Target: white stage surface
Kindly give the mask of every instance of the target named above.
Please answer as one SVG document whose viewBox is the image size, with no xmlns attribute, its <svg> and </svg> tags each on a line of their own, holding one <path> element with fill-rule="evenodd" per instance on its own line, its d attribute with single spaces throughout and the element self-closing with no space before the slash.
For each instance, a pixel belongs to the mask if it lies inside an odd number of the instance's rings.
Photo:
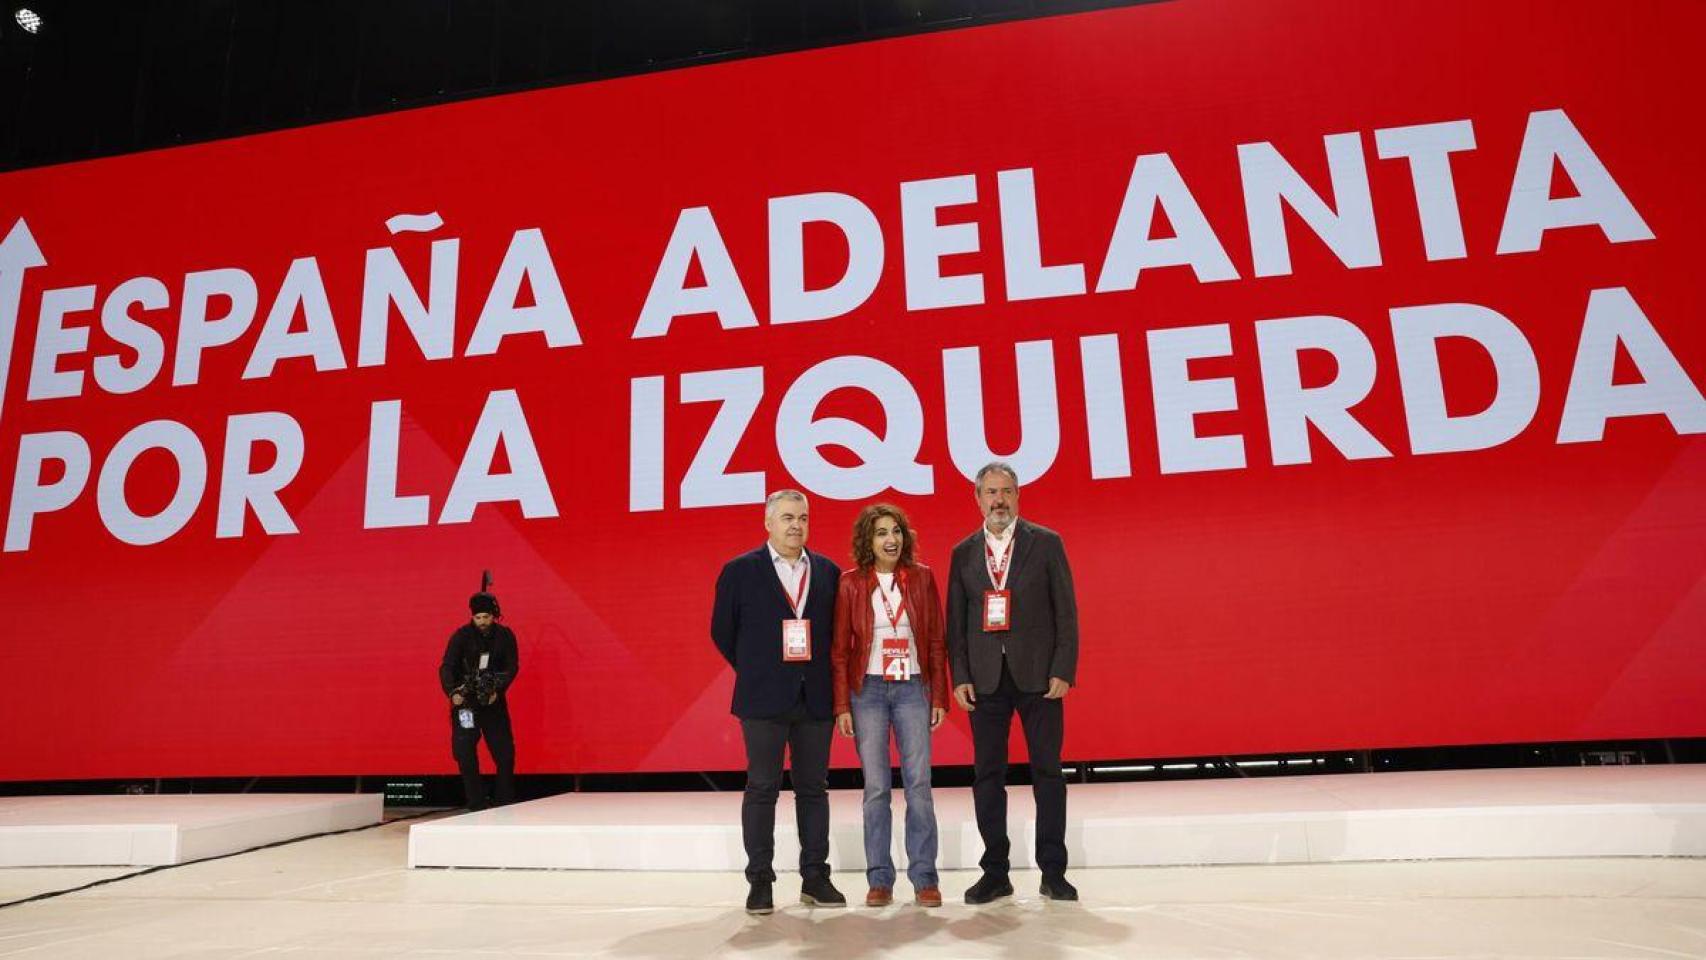
<svg viewBox="0 0 1706 960">
<path fill-rule="evenodd" d="M 1042 901 L 1036 871 L 1014 873 L 1016 896 L 982 908 L 962 903 L 977 871 L 943 872 L 944 907 L 928 910 L 914 906 L 905 883 L 894 906 L 863 908 L 863 877 L 837 874 L 835 881 L 853 902 L 844 910 L 800 905 L 797 877 L 781 876 L 773 916 L 749 917 L 741 908 L 747 889 L 739 873 L 542 870 L 409 870 L 405 866 L 410 821 L 171 868 L 0 910 L 0 957 L 63 960 L 220 960 L 227 958 L 546 960 L 697 958 L 724 960 L 1241 960 L 1632 960 L 1706 956 L 1706 858 L 1509 859 L 1127 868 L 1073 871 L 1081 903 Z M 94 868 L 0 868 L 0 903 L 103 879 Z"/>
<path fill-rule="evenodd" d="M 232 853 L 275 842 L 375 824 L 383 818 L 383 794 L 249 794 L 36 796 L 0 798 L 0 867 L 128 865 L 145 866 L 175 864 Z"/>
<path fill-rule="evenodd" d="M 1706 765 L 1446 771 L 1070 785 L 1067 845 L 1073 867 L 1308 863 L 1421 859 L 1706 856 Z M 615 870 L 738 871 L 744 867 L 736 793 L 566 794 L 410 827 L 409 866 Z M 942 870 L 973 868 L 981 852 L 969 788 L 935 790 Z M 838 870 L 864 869 L 859 791 L 831 791 L 831 865 Z M 1031 867 L 1034 848 L 1034 808 L 1028 786 L 1008 789 L 1014 867 Z M 775 864 L 779 874 L 790 874 L 799 857 L 791 797 L 785 790 L 778 805 Z M 902 799 L 895 790 L 895 863 L 904 870 Z"/>
</svg>

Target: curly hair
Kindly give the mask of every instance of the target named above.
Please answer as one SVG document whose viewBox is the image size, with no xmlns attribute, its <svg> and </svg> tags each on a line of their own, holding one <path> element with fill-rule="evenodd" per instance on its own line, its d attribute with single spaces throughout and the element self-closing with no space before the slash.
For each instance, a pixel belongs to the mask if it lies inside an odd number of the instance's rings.
<svg viewBox="0 0 1706 960">
<path fill-rule="evenodd" d="M 877 523 L 884 518 L 892 519 L 903 537 L 898 566 L 913 566 L 916 536 L 905 512 L 898 507 L 887 503 L 878 503 L 866 506 L 861 510 L 855 522 L 852 535 L 852 555 L 857 566 L 863 569 L 874 568 L 876 558 L 872 543 Z"/>
</svg>

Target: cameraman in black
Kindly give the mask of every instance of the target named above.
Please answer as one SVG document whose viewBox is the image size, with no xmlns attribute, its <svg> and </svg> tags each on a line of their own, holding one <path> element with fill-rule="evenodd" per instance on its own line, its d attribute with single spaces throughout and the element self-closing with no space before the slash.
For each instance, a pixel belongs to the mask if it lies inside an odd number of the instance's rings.
<svg viewBox="0 0 1706 960">
<path fill-rule="evenodd" d="M 464 784 L 467 807 L 475 812 L 488 806 L 478 762 L 477 745 L 483 733 L 497 771 L 495 801 L 500 806 L 514 800 L 514 743 L 505 693 L 519 670 L 517 646 L 513 631 L 496 622 L 502 615 L 496 596 L 483 590 L 469 598 L 471 620 L 452 633 L 439 668 L 440 685 L 450 702 L 451 744 Z"/>
</svg>

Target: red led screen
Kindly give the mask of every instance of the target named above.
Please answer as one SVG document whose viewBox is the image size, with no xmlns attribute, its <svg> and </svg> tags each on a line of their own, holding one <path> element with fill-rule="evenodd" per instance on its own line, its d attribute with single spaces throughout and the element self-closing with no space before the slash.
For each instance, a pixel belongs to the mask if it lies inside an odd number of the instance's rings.
<svg viewBox="0 0 1706 960">
<path fill-rule="evenodd" d="M 1698 91 L 1706 8 L 1695 2 L 1230 2 L 1183 0 L 738 61 L 0 176 L 0 343 L 9 359 L 0 399 L 0 596 L 10 673 L 0 775 L 9 779 L 453 770 L 435 664 L 484 568 L 491 568 L 523 661 L 511 698 L 522 772 L 724 769 L 743 765 L 727 670 L 707 636 L 713 582 L 724 559 L 761 544 L 764 492 L 794 486 L 811 495 L 812 546 L 845 564 L 856 508 L 879 497 L 907 507 L 932 565 L 979 522 L 968 474 L 994 455 L 1020 468 L 1023 514 L 1062 533 L 1077 580 L 1083 648 L 1065 736 L 1068 759 L 1706 734 L 1706 312 Z M 936 736 L 937 763 L 969 763 L 969 733 L 959 713 Z"/>
</svg>

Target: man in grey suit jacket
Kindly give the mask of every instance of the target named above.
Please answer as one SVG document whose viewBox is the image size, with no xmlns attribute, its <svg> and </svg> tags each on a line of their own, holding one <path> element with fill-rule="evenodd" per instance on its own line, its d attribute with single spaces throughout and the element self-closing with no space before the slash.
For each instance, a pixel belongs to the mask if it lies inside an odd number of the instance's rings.
<svg viewBox="0 0 1706 960">
<path fill-rule="evenodd" d="M 1077 900 L 1077 891 L 1066 879 L 1065 814 L 1066 788 L 1061 766 L 1064 698 L 1075 681 L 1078 649 L 1078 617 L 1071 571 L 1058 533 L 1018 517 L 1019 484 L 1013 467 L 998 460 L 983 467 L 976 476 L 976 496 L 985 521 L 981 528 L 955 546 L 948 569 L 947 642 L 957 701 L 969 713 L 974 741 L 974 808 L 985 851 L 980 863 L 984 875 L 964 894 L 967 904 L 983 904 L 1012 894 L 1005 784 L 1012 716 L 1018 713 L 1029 753 L 1037 815 L 1037 863 L 1042 873 L 1040 894 L 1047 899 Z"/>
</svg>

